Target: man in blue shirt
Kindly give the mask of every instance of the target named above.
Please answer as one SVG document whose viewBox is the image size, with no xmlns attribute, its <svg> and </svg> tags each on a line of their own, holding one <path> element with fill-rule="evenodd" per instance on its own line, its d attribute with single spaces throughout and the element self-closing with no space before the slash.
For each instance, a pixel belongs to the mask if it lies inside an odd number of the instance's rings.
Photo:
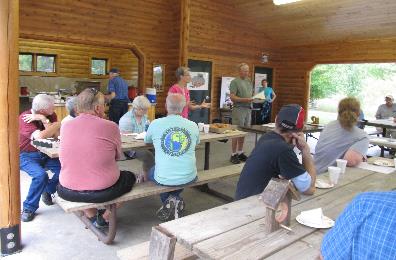
<svg viewBox="0 0 396 260">
<path fill-rule="evenodd" d="M 155 165 L 149 172 L 149 179 L 159 185 L 172 186 L 181 186 L 195 181 L 197 177 L 195 150 L 196 146 L 199 142 L 199 133 L 198 126 L 193 122 L 180 116 L 186 104 L 185 96 L 178 94 L 169 94 L 166 99 L 167 117 L 154 120 L 149 127 L 145 139 L 145 143 L 153 143 L 155 150 Z M 171 220 L 173 217 L 178 218 L 184 209 L 184 202 L 180 195 L 182 189 L 171 192 L 162 193 L 160 197 L 163 205 L 157 212 L 157 216 L 163 221 Z"/>
<path fill-rule="evenodd" d="M 329 259 L 333 260 L 342 259 L 368 259 L 372 260 L 377 259 L 396 259 L 396 237 L 395 233 L 396 229 L 396 191 L 388 192 L 369 192 L 360 194 L 345 208 L 343 212 L 336 221 L 335 225 L 324 237 L 321 248 L 321 254 L 323 259 Z"/>
<path fill-rule="evenodd" d="M 128 95 L 128 84 L 123 78 L 119 76 L 119 70 L 115 68 L 112 68 L 109 73 L 109 78 L 108 89 L 109 95 L 106 97 L 110 100 L 109 115 L 109 119 L 117 124 L 118 124 L 120 119 L 128 110 L 128 104 L 129 100 Z"/>
</svg>

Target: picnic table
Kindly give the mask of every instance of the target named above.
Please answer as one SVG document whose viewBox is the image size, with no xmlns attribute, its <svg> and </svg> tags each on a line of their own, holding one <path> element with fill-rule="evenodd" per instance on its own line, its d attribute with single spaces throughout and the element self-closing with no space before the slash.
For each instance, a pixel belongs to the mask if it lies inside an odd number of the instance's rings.
<svg viewBox="0 0 396 260">
<path fill-rule="evenodd" d="M 201 212 L 172 221 L 160 224 L 160 228 L 172 236 L 176 237 L 178 245 L 190 251 L 191 254 L 203 259 L 313 259 L 318 256 L 323 235 L 328 231 L 324 229 L 318 229 L 307 227 L 296 222 L 295 217 L 302 211 L 321 207 L 325 215 L 335 220 L 347 204 L 360 192 L 371 191 L 383 191 L 396 189 L 396 178 L 391 174 L 387 175 L 357 168 L 347 168 L 345 175 L 333 189 L 320 189 L 312 196 L 302 196 L 301 201 L 293 201 L 290 227 L 292 231 L 281 229 L 268 234 L 264 231 L 265 215 L 265 207 L 256 195 L 251 197 Z M 325 173 L 318 178 L 323 178 L 327 177 Z"/>
<path fill-rule="evenodd" d="M 255 133 L 255 144 L 257 144 L 258 134 L 264 134 L 268 132 L 272 131 L 276 128 L 274 123 L 269 123 L 271 124 L 257 125 L 245 126 L 241 126 L 239 127 L 242 131 Z M 313 124 L 305 124 L 303 130 L 304 134 L 306 134 L 306 138 L 307 138 L 313 134 L 313 133 L 320 132 L 325 128 L 321 125 Z"/>
<path fill-rule="evenodd" d="M 386 138 L 386 129 L 396 129 L 396 122 L 395 124 L 392 118 L 392 120 L 388 119 L 379 119 L 375 120 L 371 120 L 365 121 L 365 125 L 370 126 L 372 126 L 382 128 L 382 137 Z M 381 157 L 385 156 L 384 155 L 385 148 L 384 148 L 384 144 L 375 144 L 381 147 Z M 385 145 L 386 146 L 392 148 L 396 148 L 394 147 L 393 147 Z M 374 144 L 373 142 L 372 144 Z M 371 141 L 370 142 L 371 144 Z"/>
</svg>

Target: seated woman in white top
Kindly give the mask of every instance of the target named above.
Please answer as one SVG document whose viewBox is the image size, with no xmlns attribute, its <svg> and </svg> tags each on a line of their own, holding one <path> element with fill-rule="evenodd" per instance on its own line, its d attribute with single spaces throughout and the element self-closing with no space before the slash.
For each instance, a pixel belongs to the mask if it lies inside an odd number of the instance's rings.
<svg viewBox="0 0 396 260">
<path fill-rule="evenodd" d="M 132 109 L 125 114 L 120 118 L 119 124 L 119 128 L 122 133 L 141 133 L 146 131 L 146 127 L 149 123 L 147 116 L 148 109 L 150 108 L 151 104 L 148 99 L 144 96 L 137 96 L 133 101 L 132 105 Z M 131 158 L 136 158 L 142 161 L 143 174 L 137 177 L 137 182 L 141 182 L 147 180 L 147 174 L 149 170 L 154 164 L 154 159 L 153 155 L 150 151 L 146 150 L 137 150 L 133 151 L 129 151 L 126 155 Z"/>
<path fill-rule="evenodd" d="M 68 121 L 73 119 L 77 116 L 76 107 L 76 96 L 71 96 L 73 97 L 68 97 L 66 100 L 65 106 L 67 111 L 68 111 L 69 115 L 62 119 L 61 124 L 62 124 Z"/>
<path fill-rule="evenodd" d="M 317 144 L 315 150 L 314 160 L 317 173 L 322 173 L 327 171 L 327 167 L 335 164 L 337 159 L 343 159 L 347 160 L 347 166 L 352 167 L 356 166 L 365 159 L 369 144 L 368 135 L 361 129 L 356 126 L 360 112 L 360 104 L 357 99 L 351 97 L 342 99 L 338 106 L 338 116 L 337 120 L 333 121 L 326 125 L 324 129 L 321 133 Z"/>
</svg>

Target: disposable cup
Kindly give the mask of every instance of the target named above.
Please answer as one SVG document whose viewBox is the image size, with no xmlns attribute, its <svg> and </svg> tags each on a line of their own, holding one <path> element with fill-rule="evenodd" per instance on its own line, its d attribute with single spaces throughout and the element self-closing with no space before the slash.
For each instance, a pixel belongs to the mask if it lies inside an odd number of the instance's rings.
<svg viewBox="0 0 396 260">
<path fill-rule="evenodd" d="M 335 167 L 331 166 L 329 168 L 328 166 L 329 177 L 331 184 L 336 185 L 338 182 L 339 176 L 340 178 L 341 169 L 339 167 Z"/>
<path fill-rule="evenodd" d="M 204 125 L 206 124 L 202 123 L 198 123 L 199 132 L 200 130 L 202 132 L 204 129 Z"/>
<path fill-rule="evenodd" d="M 211 127 L 207 124 L 206 123 L 203 127 L 204 133 L 207 134 L 209 133 L 209 127 Z"/>
<path fill-rule="evenodd" d="M 347 160 L 341 159 L 337 159 L 336 161 L 337 165 L 337 168 L 338 166 L 341 170 L 341 173 L 344 174 L 345 174 L 345 172 L 347 164 Z"/>
</svg>

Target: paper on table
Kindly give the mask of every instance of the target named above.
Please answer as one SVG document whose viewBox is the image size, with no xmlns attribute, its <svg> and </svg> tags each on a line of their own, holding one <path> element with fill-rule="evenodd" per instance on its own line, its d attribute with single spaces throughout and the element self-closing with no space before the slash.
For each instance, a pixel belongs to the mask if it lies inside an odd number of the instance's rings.
<svg viewBox="0 0 396 260">
<path fill-rule="evenodd" d="M 135 139 L 140 140 L 144 140 L 145 136 L 146 136 L 146 132 L 142 132 L 142 133 L 136 135 Z"/>
<path fill-rule="evenodd" d="M 362 162 L 356 167 L 363 169 L 374 171 L 380 173 L 389 174 L 395 171 L 395 168 L 392 168 L 384 166 L 380 166 L 368 164 L 367 162 Z"/>
<path fill-rule="evenodd" d="M 270 123 L 266 124 L 261 125 L 263 126 L 275 128 L 275 123 Z"/>
</svg>

